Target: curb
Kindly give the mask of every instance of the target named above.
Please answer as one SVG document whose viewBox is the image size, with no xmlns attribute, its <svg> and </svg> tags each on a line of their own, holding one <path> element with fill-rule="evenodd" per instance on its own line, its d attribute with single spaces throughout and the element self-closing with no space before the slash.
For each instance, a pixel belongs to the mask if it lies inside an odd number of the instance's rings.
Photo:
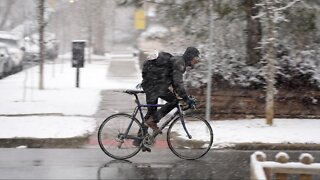
<svg viewBox="0 0 320 180">
<path fill-rule="evenodd" d="M 27 148 L 82 148 L 88 141 L 89 137 L 74 137 L 70 138 L 43 138 L 39 139 L 27 138 L 1 138 L 0 141 L 0 148 L 16 148 L 20 146 L 24 146 Z"/>
<path fill-rule="evenodd" d="M 97 143 L 90 144 L 91 140 L 89 135 L 84 137 L 60 138 L 43 138 L 39 139 L 25 138 L 0 138 L 0 148 L 16 148 L 20 146 L 26 146 L 26 148 L 85 148 L 89 145 L 90 146 L 97 145 Z M 218 149 L 219 150 L 298 150 L 309 151 L 320 150 L 320 144 L 310 143 L 297 143 L 293 144 L 285 143 L 237 143 L 232 146 L 217 148 L 212 148 L 212 150 Z M 167 144 L 165 142 L 160 145 L 153 147 L 155 148 L 168 148 L 162 144 Z"/>
<path fill-rule="evenodd" d="M 310 143 L 293 143 L 295 144 L 287 143 L 237 143 L 239 144 L 234 144 L 236 145 L 232 147 L 228 147 L 227 149 L 244 150 L 320 150 L 320 144 Z"/>
</svg>

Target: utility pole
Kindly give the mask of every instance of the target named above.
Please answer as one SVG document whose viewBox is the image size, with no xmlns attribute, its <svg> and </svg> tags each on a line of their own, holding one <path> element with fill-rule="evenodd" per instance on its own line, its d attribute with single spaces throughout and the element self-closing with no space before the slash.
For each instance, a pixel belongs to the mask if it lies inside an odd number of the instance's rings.
<svg viewBox="0 0 320 180">
<path fill-rule="evenodd" d="M 44 8 L 45 0 L 38 0 L 38 16 L 39 34 L 39 48 L 40 46 L 39 53 L 39 69 L 39 89 L 42 90 L 44 89 L 44 82 L 43 84 L 44 79 L 43 75 L 44 69 L 44 30 L 45 26 L 44 17 L 44 12 L 45 6 Z"/>
<path fill-rule="evenodd" d="M 214 57 L 209 57 L 208 62 L 208 73 L 207 71 L 208 77 L 207 87 L 206 102 L 206 118 L 209 122 L 210 121 L 211 109 L 211 95 L 212 77 L 212 58 Z M 213 5 L 213 0 L 209 0 L 209 9 L 210 13 L 209 17 L 210 21 L 210 28 L 209 41 L 210 49 L 214 50 L 212 49 L 214 48 L 213 41 Z"/>
</svg>

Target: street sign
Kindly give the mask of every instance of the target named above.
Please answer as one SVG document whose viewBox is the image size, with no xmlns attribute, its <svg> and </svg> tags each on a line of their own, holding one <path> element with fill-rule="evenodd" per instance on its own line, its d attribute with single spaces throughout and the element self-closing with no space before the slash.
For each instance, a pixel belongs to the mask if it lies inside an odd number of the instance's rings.
<svg viewBox="0 0 320 180">
<path fill-rule="evenodd" d="M 145 29 L 146 24 L 145 20 L 146 22 L 145 14 L 143 9 L 139 9 L 135 11 L 134 16 L 134 25 L 135 29 L 141 30 Z"/>
<path fill-rule="evenodd" d="M 73 41 L 72 44 L 72 67 L 80 68 L 84 67 L 85 48 L 85 43 L 87 43 L 83 40 L 76 40 L 78 41 Z"/>
<path fill-rule="evenodd" d="M 76 87 L 79 88 L 80 69 L 80 68 L 84 67 L 85 47 L 86 42 L 83 40 L 77 40 L 72 42 L 72 67 L 75 67 L 76 69 Z"/>
</svg>

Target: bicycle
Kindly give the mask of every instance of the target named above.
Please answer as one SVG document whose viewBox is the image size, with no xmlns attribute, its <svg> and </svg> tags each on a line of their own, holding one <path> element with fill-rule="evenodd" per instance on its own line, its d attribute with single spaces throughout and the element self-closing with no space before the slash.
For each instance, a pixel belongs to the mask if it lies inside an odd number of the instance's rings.
<svg viewBox="0 0 320 180">
<path fill-rule="evenodd" d="M 148 133 L 148 129 L 144 124 L 144 116 L 142 110 L 142 108 L 153 106 L 154 107 L 161 107 L 161 104 L 141 104 L 137 95 L 144 92 L 140 90 L 126 90 L 121 92 L 135 96 L 135 102 L 137 105 L 134 109 L 132 115 L 124 113 L 116 113 L 106 118 L 101 124 L 98 131 L 98 139 L 99 145 L 103 152 L 114 159 L 122 160 L 130 158 L 137 154 L 143 146 L 150 148 L 155 144 L 155 138 L 169 125 L 167 132 L 167 138 L 166 140 L 169 148 L 174 154 L 180 158 L 188 160 L 194 160 L 203 157 L 211 148 L 213 141 L 213 132 L 211 127 L 207 120 L 191 115 L 185 115 L 182 113 L 191 107 L 183 108 L 180 104 L 180 100 L 173 115 L 161 125 L 158 131 L 152 133 Z M 140 146 L 133 146 L 132 141 L 138 138 L 141 142 Z M 140 114 L 141 118 L 141 122 L 135 117 Z M 138 135 L 139 129 L 142 134 Z"/>
</svg>

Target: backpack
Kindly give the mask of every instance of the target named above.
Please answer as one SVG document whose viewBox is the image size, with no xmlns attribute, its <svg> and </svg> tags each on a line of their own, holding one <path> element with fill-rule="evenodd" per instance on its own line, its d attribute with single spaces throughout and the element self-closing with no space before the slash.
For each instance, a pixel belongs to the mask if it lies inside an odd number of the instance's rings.
<svg viewBox="0 0 320 180">
<path fill-rule="evenodd" d="M 152 60 L 145 60 L 143 64 L 142 73 L 142 77 L 143 79 L 141 85 L 144 90 L 151 88 L 156 86 L 156 85 L 165 87 L 169 87 L 172 81 L 172 68 L 171 57 L 173 57 L 170 53 L 164 52 L 160 52 L 157 58 Z"/>
</svg>

